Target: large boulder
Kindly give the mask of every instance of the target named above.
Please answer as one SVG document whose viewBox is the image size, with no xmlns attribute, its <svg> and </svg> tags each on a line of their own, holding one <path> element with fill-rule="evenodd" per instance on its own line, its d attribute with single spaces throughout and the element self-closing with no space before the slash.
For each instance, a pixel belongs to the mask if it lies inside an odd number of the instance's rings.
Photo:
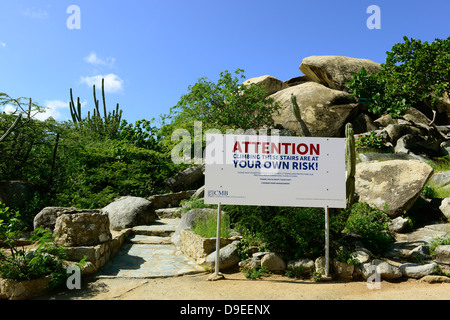
<svg viewBox="0 0 450 320">
<path fill-rule="evenodd" d="M 450 198 L 448 197 L 443 199 L 440 206 L 439 207 L 440 210 L 447 220 L 450 221 Z"/>
<path fill-rule="evenodd" d="M 435 261 L 437 261 L 439 263 L 450 264 L 450 245 L 440 245 L 435 248 Z"/>
<path fill-rule="evenodd" d="M 168 193 L 164 194 L 154 195 L 148 198 L 147 199 L 152 202 L 152 204 L 155 209 L 168 208 L 179 207 L 182 200 L 190 199 L 192 195 L 197 191 L 195 190 L 186 190 L 188 191 L 183 191 L 172 193 Z"/>
<path fill-rule="evenodd" d="M 72 211 L 76 209 L 72 207 L 68 208 L 69 207 L 46 207 L 40 211 L 34 218 L 33 223 L 34 229 L 40 228 L 53 232 L 56 222 L 59 213 L 63 213 L 65 211 Z"/>
<path fill-rule="evenodd" d="M 238 247 L 239 241 L 236 240 L 224 247 L 219 249 L 219 270 L 227 269 L 236 266 L 240 262 L 239 249 Z M 216 251 L 214 251 L 207 256 L 205 261 L 205 265 L 211 268 L 215 268 L 216 256 Z"/>
<path fill-rule="evenodd" d="M 195 165 L 187 168 L 178 173 L 173 177 L 170 178 L 164 182 L 166 186 L 174 192 L 177 192 L 187 190 L 195 189 L 199 187 L 204 184 L 204 165 Z"/>
<path fill-rule="evenodd" d="M 434 274 L 437 269 L 438 265 L 434 262 L 426 264 L 420 264 L 408 263 L 402 264 L 399 268 L 403 275 L 410 278 L 414 278 L 418 279 L 428 275 Z"/>
<path fill-rule="evenodd" d="M 109 217 L 112 230 L 121 230 L 123 229 L 141 225 L 148 225 L 154 222 L 157 218 L 156 212 L 152 205 L 151 201 L 143 198 L 130 196 L 124 196 L 111 203 L 102 209 Z"/>
<path fill-rule="evenodd" d="M 359 72 L 363 66 L 369 74 L 373 74 L 379 71 L 381 68 L 380 64 L 367 59 L 360 59 L 342 56 L 311 56 L 303 59 L 300 66 L 300 70 L 309 78 L 316 82 L 324 85 L 333 89 L 342 90 L 346 89 L 345 84 L 352 79 L 352 75 Z"/>
<path fill-rule="evenodd" d="M 270 95 L 284 89 L 288 88 L 289 86 L 288 84 L 272 76 L 268 75 L 264 75 L 264 76 L 257 77 L 249 79 L 244 82 L 244 85 L 249 85 L 254 84 L 259 85 L 265 88 L 265 89 L 268 93 L 268 95 Z"/>
<path fill-rule="evenodd" d="M 381 279 L 390 280 L 398 279 L 403 276 L 402 272 L 400 271 L 399 267 L 393 265 L 385 261 L 377 259 L 375 259 L 371 262 L 365 263 L 361 265 L 361 273 L 364 279 L 368 280 L 367 279 L 375 273 L 375 269 Z"/>
<path fill-rule="evenodd" d="M 445 93 L 441 100 L 441 103 L 438 104 L 436 110 L 437 108 L 436 124 L 439 125 L 446 125 L 450 123 L 450 97 L 448 93 Z"/>
<path fill-rule="evenodd" d="M 311 275 L 315 270 L 315 263 L 313 260 L 306 258 L 300 258 L 300 259 L 288 261 L 286 268 L 288 270 L 301 272 L 302 275 Z"/>
<path fill-rule="evenodd" d="M 109 217 L 99 210 L 75 210 L 73 211 L 66 211 L 62 214 L 60 214 L 56 220 L 54 232 L 55 236 L 55 243 L 69 247 L 86 246 L 93 246 L 111 240 L 112 236 L 110 230 Z"/>
<path fill-rule="evenodd" d="M 411 208 L 419 196 L 423 188 L 434 171 L 428 164 L 417 160 L 392 160 L 381 162 L 364 162 L 356 164 L 355 185 L 355 190 L 359 197 L 359 202 L 365 202 L 372 206 L 376 207 L 380 210 L 384 211 L 393 219 L 399 216 Z"/>
<path fill-rule="evenodd" d="M 302 133 L 299 123 L 294 114 L 292 109 L 291 96 L 295 94 L 300 111 L 302 119 L 310 131 L 312 136 L 323 137 L 338 137 L 343 135 L 343 128 L 348 121 L 355 116 L 358 110 L 358 104 L 348 93 L 328 88 L 320 84 L 313 82 L 308 82 L 282 90 L 270 96 L 275 102 L 279 102 L 281 106 L 280 111 L 272 115 L 276 125 L 281 125 L 284 129 L 293 130 L 298 134 Z"/>
<path fill-rule="evenodd" d="M 261 267 L 266 267 L 268 271 L 275 272 L 280 272 L 286 270 L 286 263 L 283 258 L 279 254 L 272 252 L 269 253 L 264 255 L 262 259 L 261 260 Z"/>
</svg>

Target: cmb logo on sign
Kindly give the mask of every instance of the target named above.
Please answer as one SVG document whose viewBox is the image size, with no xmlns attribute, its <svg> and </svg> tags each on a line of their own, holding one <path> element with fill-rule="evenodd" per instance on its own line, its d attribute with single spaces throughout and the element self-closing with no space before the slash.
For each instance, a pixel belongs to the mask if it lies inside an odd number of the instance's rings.
<svg viewBox="0 0 450 320">
<path fill-rule="evenodd" d="M 208 197 L 224 197 L 228 196 L 228 191 L 226 190 L 208 190 Z"/>
</svg>

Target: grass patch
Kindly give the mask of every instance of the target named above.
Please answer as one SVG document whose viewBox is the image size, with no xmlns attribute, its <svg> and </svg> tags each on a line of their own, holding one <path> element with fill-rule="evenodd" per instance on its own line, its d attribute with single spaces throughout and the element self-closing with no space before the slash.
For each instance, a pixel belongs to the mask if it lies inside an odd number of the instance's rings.
<svg viewBox="0 0 450 320">
<path fill-rule="evenodd" d="M 436 251 L 435 250 L 437 246 L 442 245 L 449 245 L 450 243 L 450 236 L 445 236 L 447 237 L 440 237 L 433 240 L 430 244 L 430 252 L 432 255 L 436 253 Z"/>
<path fill-rule="evenodd" d="M 443 171 L 449 171 L 450 169 L 450 156 L 445 156 L 443 157 L 435 158 L 431 161 L 428 162 L 428 163 L 436 172 Z"/>
<path fill-rule="evenodd" d="M 445 198 L 450 197 L 450 188 L 446 187 L 447 186 L 439 187 L 437 186 L 432 183 L 428 182 L 430 183 L 427 183 L 422 191 L 422 193 L 425 197 L 430 199 L 435 198 Z"/>
<path fill-rule="evenodd" d="M 199 199 L 189 199 L 183 200 L 180 202 L 180 206 L 184 209 L 181 210 L 184 212 L 186 212 L 192 209 L 203 208 L 213 208 L 213 209 L 217 208 L 217 205 L 206 204 L 205 205 L 203 197 Z"/>
<path fill-rule="evenodd" d="M 217 215 L 213 216 L 209 216 L 205 219 L 203 219 L 196 224 L 193 229 L 193 232 L 205 238 L 211 238 L 217 236 Z M 222 238 L 229 238 L 231 233 L 230 223 L 230 219 L 226 214 L 222 214 L 221 219 L 221 223 L 220 234 Z"/>
</svg>

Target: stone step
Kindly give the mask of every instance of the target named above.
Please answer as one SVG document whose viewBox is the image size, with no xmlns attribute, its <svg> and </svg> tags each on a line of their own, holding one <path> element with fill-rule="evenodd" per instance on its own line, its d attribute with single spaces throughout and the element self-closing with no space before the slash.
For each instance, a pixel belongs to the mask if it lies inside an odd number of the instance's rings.
<svg viewBox="0 0 450 320">
<path fill-rule="evenodd" d="M 136 226 L 132 228 L 132 233 L 136 235 L 154 236 L 165 237 L 169 237 L 175 232 L 178 225 L 180 221 L 177 217 L 176 219 L 161 219 L 157 220 L 151 225 Z"/>
<path fill-rule="evenodd" d="M 155 210 L 156 213 L 159 218 L 177 218 L 181 217 L 182 209 L 184 208 L 180 207 L 174 207 L 170 208 L 163 208 Z"/>
<path fill-rule="evenodd" d="M 137 234 L 131 236 L 126 240 L 129 242 L 133 244 L 172 244 L 170 235 L 166 237 L 158 236 L 157 236 L 135 235 Z"/>
</svg>

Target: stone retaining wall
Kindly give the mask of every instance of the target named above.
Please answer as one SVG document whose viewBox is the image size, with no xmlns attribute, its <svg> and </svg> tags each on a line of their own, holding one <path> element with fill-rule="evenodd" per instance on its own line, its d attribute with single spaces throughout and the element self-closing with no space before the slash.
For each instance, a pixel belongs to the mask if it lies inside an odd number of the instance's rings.
<svg viewBox="0 0 450 320">
<path fill-rule="evenodd" d="M 200 265 L 204 263 L 208 255 L 216 250 L 216 238 L 205 238 L 201 236 L 196 234 L 190 230 L 182 230 L 180 233 L 180 248 L 183 253 Z M 235 238 L 220 238 L 220 246 L 221 248 L 231 243 Z"/>
<path fill-rule="evenodd" d="M 70 247 L 66 247 L 67 259 L 69 265 L 72 262 L 80 262 L 86 255 L 86 264 L 81 271 L 83 276 L 96 273 L 98 269 L 105 265 L 119 250 L 127 237 L 132 233 L 132 229 L 124 229 L 116 234 L 111 240 L 95 246 Z M 0 299 L 19 300 L 27 299 L 42 295 L 46 293 L 46 288 L 49 279 L 47 276 L 46 278 L 19 282 L 9 279 L 0 279 Z"/>
<path fill-rule="evenodd" d="M 67 260 L 71 261 L 80 262 L 86 255 L 86 262 L 90 263 L 90 267 L 84 269 L 84 275 L 94 273 L 108 262 L 119 250 L 127 237 L 132 233 L 132 228 L 127 228 L 129 229 L 124 229 L 119 232 L 110 240 L 101 244 L 93 246 L 67 247 L 66 246 Z"/>
</svg>

